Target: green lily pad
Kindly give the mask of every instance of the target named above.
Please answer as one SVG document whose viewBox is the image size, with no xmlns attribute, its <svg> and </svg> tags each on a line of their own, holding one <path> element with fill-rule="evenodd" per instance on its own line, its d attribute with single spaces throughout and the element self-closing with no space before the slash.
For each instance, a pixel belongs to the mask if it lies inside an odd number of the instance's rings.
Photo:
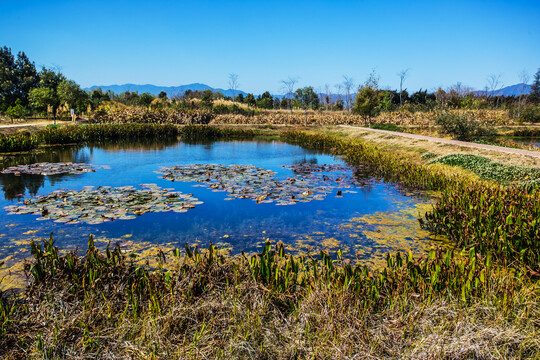
<svg viewBox="0 0 540 360">
<path fill-rule="evenodd" d="M 250 199 L 260 204 L 276 203 L 276 205 L 293 205 L 300 202 L 320 201 L 325 199 L 328 193 L 332 193 L 336 189 L 344 189 L 364 185 L 354 175 L 355 169 L 343 164 L 322 165 L 305 163 L 282 167 L 293 172 L 295 176 L 279 179 L 274 171 L 249 165 L 198 164 L 180 165 L 160 168 L 157 172 L 161 178 L 173 181 L 194 182 L 194 187 L 205 187 L 215 192 L 227 192 L 228 194 L 225 200 L 229 201 L 237 199 Z"/>
<path fill-rule="evenodd" d="M 5 207 L 9 214 L 26 214 L 30 213 L 41 216 L 38 220 L 51 219 L 58 223 L 75 224 L 82 222 L 89 224 L 99 224 L 116 220 L 131 220 L 148 212 L 164 212 L 181 209 L 185 211 L 203 203 L 191 195 L 159 188 L 155 185 L 147 185 L 140 189 L 130 186 L 114 188 L 106 186 L 95 189 L 86 188 L 80 191 L 60 190 L 45 196 L 27 199 L 22 203 Z"/>
<path fill-rule="evenodd" d="M 38 163 L 23 165 L 19 165 L 6 168 L 1 171 L 1 173 L 19 175 L 24 174 L 48 176 L 66 174 L 81 174 L 90 172 L 94 172 L 98 169 L 110 169 L 110 167 L 81 163 L 62 162 L 58 163 L 54 163 L 42 162 L 43 163 Z"/>
</svg>

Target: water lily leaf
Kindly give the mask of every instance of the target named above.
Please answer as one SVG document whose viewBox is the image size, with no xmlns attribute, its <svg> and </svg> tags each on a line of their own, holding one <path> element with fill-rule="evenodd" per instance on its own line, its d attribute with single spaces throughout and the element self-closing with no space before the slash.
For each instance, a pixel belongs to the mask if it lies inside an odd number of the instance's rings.
<svg viewBox="0 0 540 360">
<path fill-rule="evenodd" d="M 46 196 L 28 199 L 21 203 L 7 207 L 11 214 L 17 214 L 30 213 L 41 216 L 38 220 L 51 219 L 58 223 L 76 224 L 82 222 L 89 224 L 99 224 L 112 221 L 116 219 L 129 220 L 133 219 L 148 212 L 167 212 L 173 210 L 183 210 L 178 212 L 184 212 L 202 203 L 190 195 L 163 189 L 153 184 L 141 189 L 137 189 L 131 186 L 127 186 L 115 188 L 108 186 L 103 186 L 96 189 L 86 188 L 80 191 L 56 191 Z M 188 203 L 184 198 L 190 199 Z"/>
<path fill-rule="evenodd" d="M 27 164 L 14 166 L 3 169 L 0 173 L 7 174 L 13 174 L 17 176 L 24 174 L 47 176 L 66 174 L 80 174 L 90 172 L 94 172 L 99 169 L 110 169 L 110 167 L 81 163 L 62 162 L 58 163 L 53 163 L 43 162 L 41 163 Z"/>
<path fill-rule="evenodd" d="M 340 164 L 321 165 L 315 164 L 304 163 L 282 167 L 292 171 L 295 175 L 284 179 L 276 177 L 276 173 L 270 170 L 256 167 L 252 165 L 195 164 L 162 167 L 157 172 L 161 178 L 173 181 L 190 182 L 198 182 L 192 186 L 209 188 L 214 192 L 226 191 L 228 194 L 225 200 L 230 201 L 234 199 L 250 199 L 259 204 L 275 202 L 280 205 L 293 205 L 300 202 L 320 201 L 326 199 L 326 193 L 330 193 L 337 189 L 346 189 L 362 185 L 354 176 L 354 169 L 346 165 Z"/>
</svg>

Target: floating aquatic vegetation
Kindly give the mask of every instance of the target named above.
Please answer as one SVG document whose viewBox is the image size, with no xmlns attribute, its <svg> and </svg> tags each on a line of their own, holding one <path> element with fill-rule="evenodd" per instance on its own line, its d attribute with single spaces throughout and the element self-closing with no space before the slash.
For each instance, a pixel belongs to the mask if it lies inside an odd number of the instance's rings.
<svg viewBox="0 0 540 360">
<path fill-rule="evenodd" d="M 162 174 L 161 178 L 173 181 L 190 182 L 197 182 L 201 184 L 195 186 L 207 187 L 216 191 L 223 191 L 228 192 L 228 197 L 224 200 L 243 199 L 251 199 L 259 203 L 276 203 L 276 205 L 293 205 L 299 202 L 309 202 L 315 200 L 322 200 L 336 188 L 350 188 L 361 184 L 352 174 L 351 168 L 343 165 L 312 165 L 300 164 L 283 167 L 298 172 L 295 176 L 282 179 L 277 178 L 274 171 L 249 165 L 196 164 L 161 167 L 156 173 Z M 337 191 L 338 196 L 345 192 L 355 192 L 353 191 Z"/>
<path fill-rule="evenodd" d="M 57 163 L 41 162 L 43 163 L 38 163 L 23 165 L 11 166 L 1 171 L 2 174 L 9 174 L 20 175 L 22 174 L 39 175 L 47 176 L 65 174 L 81 174 L 89 172 L 94 172 L 98 169 L 110 169 L 110 167 L 80 163 L 65 162 Z"/>
<path fill-rule="evenodd" d="M 115 220 L 130 220 L 148 212 L 164 212 L 171 211 L 182 213 L 202 203 L 191 194 L 184 194 L 180 192 L 175 192 L 170 189 L 163 189 L 154 184 L 141 184 L 142 189 L 137 189 L 132 186 L 116 187 L 103 186 L 96 189 L 88 187 L 80 191 L 56 191 L 46 196 L 28 199 L 21 204 L 4 207 L 11 214 L 30 214 L 42 216 L 37 220 L 53 220 L 58 223 L 75 224 L 81 223 L 98 224 Z"/>
</svg>

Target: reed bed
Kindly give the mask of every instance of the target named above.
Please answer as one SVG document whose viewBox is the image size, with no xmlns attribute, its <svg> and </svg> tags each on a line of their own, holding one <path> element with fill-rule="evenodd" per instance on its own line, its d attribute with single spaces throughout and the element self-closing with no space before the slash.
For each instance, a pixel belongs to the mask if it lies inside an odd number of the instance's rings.
<svg viewBox="0 0 540 360">
<path fill-rule="evenodd" d="M 111 140 L 136 139 L 165 139 L 176 138 L 179 134 L 178 128 L 173 125 L 141 124 L 94 124 L 90 125 L 78 125 L 58 127 L 50 127 L 42 130 L 35 135 L 45 144 L 66 144 L 92 142 L 97 142 Z"/>
<path fill-rule="evenodd" d="M 307 122 L 308 125 L 356 125 L 393 124 L 398 126 L 427 128 L 435 126 L 435 119 L 439 111 L 419 112 L 399 111 L 384 113 L 370 119 L 358 115 L 348 114 L 346 112 L 324 111 L 308 111 L 306 118 L 306 113 L 302 111 L 295 111 L 291 114 L 290 112 L 283 110 L 272 110 L 249 117 L 241 115 L 226 114 L 222 115 L 216 115 L 210 122 L 210 124 L 262 124 L 285 125 L 303 125 Z M 463 115 L 484 126 L 506 125 L 515 123 L 510 118 L 507 111 L 499 110 L 449 110 L 450 113 Z"/>
<path fill-rule="evenodd" d="M 22 132 L 12 135 L 6 135 L 0 134 L 0 152 L 12 152 L 27 151 L 33 149 L 37 147 L 39 142 L 36 137 L 27 132 Z"/>
<path fill-rule="evenodd" d="M 524 271 L 501 267 L 472 248 L 461 252 L 434 250 L 422 258 L 399 254 L 387 256 L 387 267 L 383 270 L 372 270 L 330 257 L 322 251 L 318 256 L 297 257 L 286 254 L 283 244 L 272 245 L 267 243 L 259 254 L 231 257 L 212 245 L 203 251 L 186 245 L 185 250 L 160 255 L 155 268 L 137 266 L 119 247 L 97 250 L 91 237 L 85 257 L 72 253 L 60 255 L 52 238 L 31 246 L 33 260 L 25 265 L 30 284 L 19 298 L 3 298 L 0 309 L 0 354 L 4 359 L 51 358 L 226 359 L 365 358 L 369 359 L 438 358 L 456 359 L 475 358 L 534 358 L 540 356 L 539 317 L 540 290 Z"/>
<path fill-rule="evenodd" d="M 181 109 L 171 109 L 167 108 L 159 109 L 150 109 L 142 107 L 135 107 L 112 105 L 103 105 L 94 111 L 90 120 L 91 123 L 115 124 L 128 123 L 151 124 L 175 124 L 179 125 L 200 124 L 207 124 L 213 119 L 214 115 L 212 112 L 200 109 L 195 110 Z"/>
<path fill-rule="evenodd" d="M 34 133 L 24 132 L 13 135 L 0 135 L 0 152 L 8 152 L 29 151 L 34 149 L 41 145 L 82 144 L 88 142 L 97 142 L 113 140 L 135 140 L 158 139 L 162 140 L 169 139 L 176 139 L 180 133 L 178 128 L 173 125 L 141 124 L 95 124 L 89 125 L 49 126 Z"/>
<path fill-rule="evenodd" d="M 108 104 L 100 107 L 93 112 L 90 122 L 95 123 L 149 123 L 190 125 L 191 124 L 225 124 L 246 125 L 261 124 L 284 125 L 343 125 L 393 124 L 398 126 L 426 128 L 434 126 L 439 111 L 413 112 L 405 110 L 390 112 L 385 112 L 375 117 L 369 119 L 359 115 L 349 114 L 345 112 L 329 111 L 310 111 L 306 112 L 297 110 L 292 112 L 285 110 L 260 110 L 254 111 L 248 115 L 244 114 L 228 114 L 221 111 L 213 112 L 209 110 L 198 109 L 194 110 L 182 109 L 151 109 L 140 107 L 121 106 Z M 484 126 L 507 125 L 514 124 L 507 111 L 503 110 L 448 110 L 448 112 L 469 118 Z M 220 107 L 219 103 L 216 109 Z"/>
</svg>

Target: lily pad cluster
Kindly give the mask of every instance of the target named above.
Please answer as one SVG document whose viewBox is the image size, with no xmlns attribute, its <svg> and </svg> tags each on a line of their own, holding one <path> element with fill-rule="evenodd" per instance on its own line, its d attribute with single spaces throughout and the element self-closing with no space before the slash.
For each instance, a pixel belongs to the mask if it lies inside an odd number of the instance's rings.
<svg viewBox="0 0 540 360">
<path fill-rule="evenodd" d="M 80 191 L 69 191 L 65 190 L 55 191 L 48 195 L 24 200 L 23 204 L 8 206 L 3 208 L 11 214 L 31 214 L 42 216 L 37 220 L 53 220 L 58 223 L 75 224 L 81 223 L 98 224 L 115 220 L 131 220 L 142 214 L 150 212 L 164 212 L 171 211 L 183 213 L 203 203 L 191 194 L 185 194 L 161 188 L 154 184 L 142 184 L 140 189 L 130 186 L 117 187 L 103 186 L 96 189 L 92 187 L 86 187 Z"/>
<path fill-rule="evenodd" d="M 2 174 L 11 174 L 18 175 L 25 174 L 47 176 L 65 174 L 80 174 L 90 172 L 94 172 L 98 169 L 108 169 L 109 167 L 105 166 L 101 166 L 82 163 L 62 162 L 58 163 L 41 162 L 43 163 L 38 163 L 23 165 L 11 166 L 1 171 Z"/>
<path fill-rule="evenodd" d="M 293 205 L 299 202 L 309 202 L 315 200 L 322 200 L 336 188 L 349 188 L 356 184 L 354 177 L 345 175 L 345 166 L 338 167 L 326 166 L 313 172 L 329 172 L 338 170 L 342 172 L 338 174 L 316 174 L 312 173 L 300 174 L 284 179 L 277 178 L 274 171 L 249 165 L 196 164 L 161 167 L 157 172 L 164 179 L 185 182 L 198 182 L 200 187 L 206 187 L 214 190 L 228 192 L 228 197 L 224 200 L 243 199 L 250 199 L 260 203 L 276 203 L 276 205 Z M 342 195 L 340 190 L 337 195 Z"/>
<path fill-rule="evenodd" d="M 352 167 L 342 164 L 323 164 L 301 163 L 289 165 L 283 167 L 291 170 L 296 173 L 308 173 L 329 172 L 339 172 L 350 171 Z"/>
</svg>

